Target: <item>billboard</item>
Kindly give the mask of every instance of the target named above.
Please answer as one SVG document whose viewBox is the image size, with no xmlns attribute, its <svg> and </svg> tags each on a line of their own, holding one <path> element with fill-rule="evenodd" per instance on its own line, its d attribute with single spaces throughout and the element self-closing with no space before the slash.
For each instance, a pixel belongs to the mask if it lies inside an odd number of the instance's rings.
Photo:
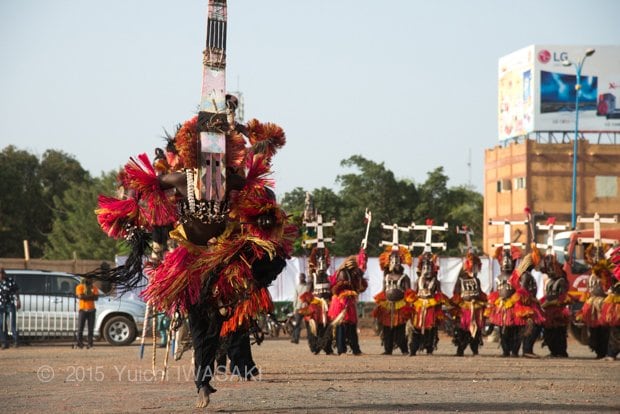
<svg viewBox="0 0 620 414">
<path fill-rule="evenodd" d="M 565 46 L 531 45 L 503 57 L 499 60 L 498 83 L 498 136 L 500 141 L 534 132 L 549 132 L 574 131 L 575 127 L 576 90 L 577 76 L 576 65 L 585 55 L 586 49 L 592 48 L 596 51 L 584 61 L 581 71 L 579 103 L 579 130 L 583 132 L 620 132 L 620 46 Z M 564 66 L 562 62 L 566 60 L 573 62 L 572 66 Z"/>
</svg>

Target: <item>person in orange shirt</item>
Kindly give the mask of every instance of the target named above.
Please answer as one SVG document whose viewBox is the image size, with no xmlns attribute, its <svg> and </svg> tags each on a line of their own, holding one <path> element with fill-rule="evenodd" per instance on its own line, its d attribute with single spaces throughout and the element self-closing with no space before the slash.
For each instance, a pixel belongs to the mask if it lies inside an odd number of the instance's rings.
<svg viewBox="0 0 620 414">
<path fill-rule="evenodd" d="M 98 298 L 99 294 L 97 287 L 93 285 L 91 278 L 82 278 L 81 283 L 76 286 L 76 295 L 79 300 L 78 329 L 77 336 L 77 345 L 79 348 L 83 348 L 83 332 L 86 321 L 88 325 L 88 335 L 87 339 L 88 343 L 87 349 L 93 347 L 93 334 L 96 311 L 95 302 Z"/>
</svg>

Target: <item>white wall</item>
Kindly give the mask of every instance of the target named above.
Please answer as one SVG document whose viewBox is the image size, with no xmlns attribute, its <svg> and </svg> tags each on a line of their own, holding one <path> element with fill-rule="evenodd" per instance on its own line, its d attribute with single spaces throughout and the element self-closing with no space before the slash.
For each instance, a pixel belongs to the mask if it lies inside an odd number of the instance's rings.
<svg viewBox="0 0 620 414">
<path fill-rule="evenodd" d="M 275 301 L 293 301 L 294 289 L 300 272 L 307 273 L 307 258 L 301 257 L 295 257 L 287 261 L 287 266 L 269 288 L 270 293 Z M 439 258 L 439 278 L 443 292 L 450 298 L 462 264 L 462 258 Z M 369 281 L 369 288 L 361 294 L 360 301 L 373 301 L 373 296 L 381 291 L 383 274 L 379 266 L 378 257 L 372 257 L 368 259 L 367 271 L 365 276 Z M 483 291 L 488 292 L 492 291 L 494 278 L 499 272 L 499 265 L 497 261 L 488 257 L 481 257 L 482 267 L 479 277 Z M 329 273 L 332 274 L 346 257 L 337 257 L 332 259 Z M 416 275 L 409 267 L 405 266 L 407 274 L 412 278 L 412 283 L 417 279 Z M 539 293 L 542 289 L 540 277 L 536 275 L 539 286 Z M 414 259 L 414 270 L 418 259 Z"/>
</svg>

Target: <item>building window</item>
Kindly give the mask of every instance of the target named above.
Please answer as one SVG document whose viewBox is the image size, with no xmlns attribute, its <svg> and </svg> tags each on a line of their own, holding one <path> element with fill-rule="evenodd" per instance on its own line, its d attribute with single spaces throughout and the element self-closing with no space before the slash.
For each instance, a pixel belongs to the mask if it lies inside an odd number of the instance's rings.
<svg viewBox="0 0 620 414">
<path fill-rule="evenodd" d="M 514 179 L 514 186 L 515 190 L 524 189 L 526 188 L 526 178 L 524 177 L 519 177 Z"/>
<path fill-rule="evenodd" d="M 595 176 L 595 187 L 596 197 L 600 198 L 607 197 L 618 197 L 618 187 L 617 183 L 618 179 L 616 176 Z"/>
<path fill-rule="evenodd" d="M 511 191 L 511 180 L 509 179 L 505 179 L 497 181 L 497 192 L 504 192 Z"/>
</svg>

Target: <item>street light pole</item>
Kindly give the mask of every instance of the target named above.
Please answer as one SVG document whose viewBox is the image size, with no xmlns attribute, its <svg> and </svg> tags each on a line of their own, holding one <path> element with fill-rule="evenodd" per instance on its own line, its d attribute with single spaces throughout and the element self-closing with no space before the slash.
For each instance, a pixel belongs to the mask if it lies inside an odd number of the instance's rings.
<svg viewBox="0 0 620 414">
<path fill-rule="evenodd" d="M 588 49 L 578 63 L 574 63 L 567 59 L 563 60 L 562 63 L 565 66 L 574 66 L 576 70 L 575 96 L 575 131 L 573 147 L 572 178 L 571 215 L 571 228 L 576 229 L 576 207 L 577 185 L 577 162 L 578 140 L 579 105 L 579 100 L 581 92 L 581 71 L 584 63 L 587 57 L 591 56 L 595 53 L 595 49 Z"/>
</svg>

